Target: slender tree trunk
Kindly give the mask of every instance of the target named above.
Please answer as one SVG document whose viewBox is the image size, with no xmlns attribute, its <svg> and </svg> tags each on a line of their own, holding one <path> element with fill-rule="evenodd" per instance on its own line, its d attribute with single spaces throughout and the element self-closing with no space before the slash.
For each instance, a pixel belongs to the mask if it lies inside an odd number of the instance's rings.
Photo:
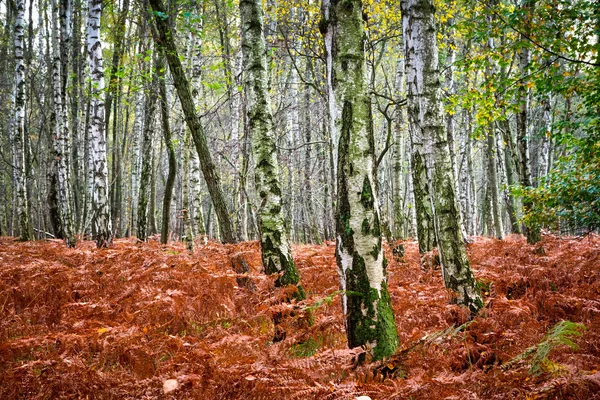
<svg viewBox="0 0 600 400">
<path fill-rule="evenodd" d="M 190 252 L 194 252 L 194 236 L 190 219 L 190 182 L 189 177 L 191 145 L 190 135 L 186 131 L 183 151 L 183 172 L 182 183 L 183 187 L 182 189 L 183 193 L 182 198 L 182 219 L 184 235 L 183 240 L 186 245 L 186 247 Z"/>
<path fill-rule="evenodd" d="M 516 116 L 517 124 L 517 142 L 520 158 L 520 163 L 519 172 L 521 185 L 525 187 L 532 186 L 529 151 L 528 125 L 530 101 L 530 93 L 524 81 L 519 87 L 519 111 Z M 519 64 L 520 72 L 523 77 L 527 75 L 530 61 L 530 53 L 528 45 L 523 46 L 519 53 Z M 528 243 L 535 244 L 541 240 L 540 227 L 533 223 L 531 226 L 524 226 L 524 231 Z M 528 36 L 529 28 L 535 5 L 535 0 L 523 0 L 522 6 L 525 10 L 525 20 L 526 32 L 523 34 Z M 523 200 L 523 207 L 525 214 L 532 205 L 528 200 Z"/>
<path fill-rule="evenodd" d="M 169 64 L 171 74 L 173 78 L 186 119 L 194 140 L 200 161 L 203 174 L 218 218 L 223 241 L 227 243 L 235 243 L 233 228 L 220 182 L 220 177 L 212 160 L 200 119 L 196 113 L 189 83 L 185 75 L 168 22 L 157 15 L 153 15 L 157 30 L 157 36 L 155 40 L 158 45 L 163 47 Z M 150 5 L 155 12 L 166 13 L 161 0 L 150 0 Z"/>
<path fill-rule="evenodd" d="M 157 71 L 159 82 L 160 100 L 161 116 L 163 135 L 168 156 L 168 175 L 165 189 L 165 193 L 163 203 L 162 218 L 161 243 L 165 245 L 168 241 L 170 222 L 171 203 L 175 181 L 177 164 L 175 152 L 169 121 L 169 111 L 167 93 L 166 89 L 164 56 L 160 54 L 157 67 Z"/>
<path fill-rule="evenodd" d="M 395 112 L 394 130 L 395 130 L 393 175 L 393 235 L 394 239 L 399 239 L 404 236 L 405 224 L 405 215 L 402 189 L 405 185 L 402 184 L 404 174 L 403 169 L 403 158 L 405 150 L 404 147 L 405 141 L 408 136 L 408 122 L 406 105 L 397 104 Z M 403 55 L 398 57 L 396 69 L 396 79 L 395 86 L 398 96 L 406 97 L 406 82 L 404 74 L 405 67 Z"/>
<path fill-rule="evenodd" d="M 422 30 L 412 35 L 412 27 L 408 25 L 409 17 L 403 14 L 404 24 L 404 47 L 406 67 L 407 101 L 407 107 L 411 147 L 411 167 L 417 229 L 417 233 L 420 255 L 428 252 L 436 246 L 436 239 L 434 223 L 434 214 L 431 191 L 431 175 L 428 171 L 431 166 L 432 136 L 428 136 L 424 133 L 425 127 L 421 122 L 422 115 L 420 111 L 423 87 L 415 88 L 422 76 L 417 74 L 424 69 L 424 64 L 417 64 L 424 61 L 415 59 L 422 54 L 412 55 L 416 50 L 407 46 L 414 44 L 408 42 L 409 34 L 417 40 L 424 40 Z M 428 6 L 420 3 L 402 1 L 401 5 L 405 7 L 403 13 L 410 12 L 413 7 L 417 13 L 424 13 L 416 8 Z M 427 16 L 418 15 L 422 18 L 427 18 Z M 416 25 L 417 30 L 421 25 Z M 439 77 L 435 77 L 438 81 L 439 86 Z M 421 24 L 426 23 L 417 21 Z"/>
<path fill-rule="evenodd" d="M 149 234 L 148 219 L 148 204 L 150 199 L 152 167 L 153 137 L 153 128 L 157 95 L 156 87 L 158 82 L 153 72 L 153 77 L 148 84 L 149 87 L 146 96 L 144 111 L 144 116 L 143 136 L 141 146 L 141 171 L 139 183 L 139 194 L 137 210 L 137 238 L 142 241 L 146 241 Z M 156 61 L 156 53 L 154 56 Z"/>
<path fill-rule="evenodd" d="M 474 315 L 483 305 L 467 256 L 462 233 L 459 224 L 460 218 L 456 198 L 449 148 L 443 120 L 443 111 L 438 63 L 437 34 L 434 18 L 435 11 L 432 0 L 403 0 L 401 4 L 403 15 L 404 39 L 407 69 L 407 78 L 409 111 L 413 110 L 410 120 L 412 132 L 420 131 L 423 138 L 433 143 L 433 187 L 436 221 L 436 230 L 442 266 L 442 273 L 446 287 L 455 293 L 457 303 L 468 307 Z"/>
<path fill-rule="evenodd" d="M 259 0 L 241 0 L 240 5 L 244 75 L 243 83 L 247 104 L 247 112 L 249 127 L 253 141 L 253 150 L 256 164 L 255 169 L 257 188 L 261 202 L 258 214 L 260 234 L 262 261 L 267 274 L 281 273 L 280 277 L 276 280 L 276 285 L 296 285 L 298 289 L 297 298 L 304 298 L 304 290 L 299 283 L 300 278 L 293 259 L 285 225 L 282 207 L 282 192 L 270 103 L 270 96 L 268 91 L 266 53 L 262 4 Z"/>
<path fill-rule="evenodd" d="M 54 139 L 57 169 L 57 177 L 58 199 L 61 223 L 63 229 L 67 247 L 75 247 L 76 243 L 71 209 L 69 183 L 69 168 L 68 164 L 69 150 L 69 130 L 67 122 L 66 109 L 64 102 L 66 96 L 63 89 L 66 85 L 66 81 L 63 86 L 63 58 L 61 58 L 61 47 L 66 39 L 62 36 L 59 27 L 59 13 L 58 0 L 52 0 L 52 5 L 53 19 L 52 17 L 53 31 L 52 35 L 53 41 L 53 86 L 54 92 L 53 96 L 54 100 Z"/>
<path fill-rule="evenodd" d="M 14 156 L 13 160 L 14 174 L 16 185 L 17 211 L 20 239 L 26 241 L 34 239 L 33 228 L 30 218 L 30 212 L 27 191 L 26 148 L 25 144 L 26 140 L 25 125 L 25 107 L 26 103 L 25 92 L 26 77 L 23 46 L 24 48 L 25 14 L 25 0 L 16 0 L 16 15 L 14 29 L 14 45 L 15 69 L 15 95 L 14 99 L 15 113 L 15 121 L 12 136 Z"/>
<path fill-rule="evenodd" d="M 361 0 L 331 1 L 324 0 L 323 5 L 323 19 L 320 26 L 325 37 L 330 39 L 331 74 L 335 117 L 335 131 L 332 136 L 339 139 L 338 147 L 336 229 L 337 240 L 336 249 L 336 258 L 340 283 L 348 344 L 351 348 L 368 344 L 372 346 L 374 359 L 379 359 L 393 354 L 399 344 L 390 297 L 388 292 L 385 268 L 386 260 L 383 252 L 379 208 L 376 195 L 374 171 L 374 142 L 368 138 L 370 100 L 367 94 L 363 9 Z"/>
<path fill-rule="evenodd" d="M 493 125 L 489 127 L 486 142 L 486 152 L 488 175 L 487 184 L 488 182 L 488 189 L 490 192 L 491 209 L 494 223 L 494 234 L 497 239 L 503 239 L 503 228 L 500 201 L 498 189 L 497 164 L 496 139 L 494 126 Z"/>
<path fill-rule="evenodd" d="M 113 237 L 109 212 L 108 185 L 107 145 L 104 119 L 105 115 L 104 102 L 102 96 L 104 88 L 104 74 L 102 54 L 102 44 L 100 36 L 100 24 L 102 9 L 102 0 L 89 0 L 89 12 L 87 26 L 87 45 L 89 61 L 90 78 L 92 85 L 90 105 L 91 111 L 91 133 L 94 183 L 92 217 L 93 230 L 96 235 L 96 243 L 98 248 L 107 247 L 112 244 Z"/>
</svg>

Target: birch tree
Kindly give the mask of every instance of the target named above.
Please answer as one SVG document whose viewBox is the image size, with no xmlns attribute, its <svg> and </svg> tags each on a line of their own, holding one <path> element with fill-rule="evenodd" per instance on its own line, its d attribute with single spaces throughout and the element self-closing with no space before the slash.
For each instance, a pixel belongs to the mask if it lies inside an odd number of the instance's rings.
<svg viewBox="0 0 600 400">
<path fill-rule="evenodd" d="M 111 246 L 113 238 L 109 213 L 108 192 L 109 188 L 108 183 L 107 146 L 104 118 L 105 118 L 104 92 L 104 73 L 102 53 L 102 42 L 100 36 L 100 23 L 102 11 L 102 0 L 90 0 L 89 4 L 87 28 L 87 45 L 91 86 L 90 100 L 92 161 L 93 169 L 93 190 L 92 217 L 93 231 L 96 236 L 96 244 L 98 248 Z"/>
<path fill-rule="evenodd" d="M 442 273 L 446 287 L 455 293 L 457 303 L 467 306 L 474 315 L 483 305 L 467 256 L 462 231 L 460 227 L 460 217 L 456 197 L 452 166 L 446 131 L 444 126 L 439 67 L 438 66 L 437 29 L 434 18 L 435 9 L 432 0 L 403 0 L 401 4 L 403 17 L 403 26 L 409 111 L 411 135 L 417 135 L 432 144 L 433 172 L 433 196 L 437 237 L 442 266 Z M 414 198 L 418 205 L 420 198 Z"/>
<path fill-rule="evenodd" d="M 370 100 L 367 93 L 365 48 L 364 37 L 363 6 L 360 0 L 334 1 L 323 1 L 323 20 L 321 24 L 325 37 L 331 36 L 331 71 L 335 118 L 335 130 L 334 137 L 339 138 L 337 168 L 336 254 L 347 336 L 349 348 L 366 345 L 372 348 L 374 358 L 378 359 L 391 355 L 399 345 L 390 297 L 388 292 L 385 266 L 386 262 L 382 247 L 381 226 L 374 179 L 374 142 L 369 136 L 368 124 Z"/>
<path fill-rule="evenodd" d="M 16 0 L 16 12 L 14 30 L 15 85 L 14 104 L 14 122 L 12 134 L 13 160 L 13 175 L 16 183 L 17 211 L 20 239 L 24 241 L 32 240 L 34 238 L 32 224 L 31 226 L 29 205 L 27 194 L 26 179 L 27 175 L 25 159 L 25 107 L 26 101 L 25 90 L 26 78 L 23 46 L 24 48 L 25 16 L 25 0 Z"/>
<path fill-rule="evenodd" d="M 291 249 L 285 225 L 282 204 L 282 191 L 271 109 L 271 102 L 268 90 L 268 77 L 262 3 L 258 0 L 240 0 L 240 7 L 244 74 L 243 85 L 247 102 L 247 115 L 250 133 L 252 137 L 255 162 L 256 184 L 260 199 L 258 218 L 260 234 L 262 261 L 267 274 L 280 274 L 275 285 L 297 285 L 298 289 L 297 298 L 304 298 L 304 290 L 299 283 L 300 278 L 291 253 Z"/>
<path fill-rule="evenodd" d="M 64 236 L 65 238 L 67 247 L 75 247 L 76 243 L 70 200 L 68 156 L 69 158 L 69 128 L 67 122 L 66 106 L 64 103 L 66 96 L 64 92 L 63 78 L 64 72 L 64 57 L 61 56 L 61 47 L 66 39 L 66 29 L 59 29 L 59 7 L 58 0 L 52 0 L 52 74 L 54 109 L 53 127 L 54 149 L 56 157 L 59 212 Z M 60 19 L 65 19 L 65 15 Z M 69 14 L 65 10 L 65 14 Z"/>
</svg>

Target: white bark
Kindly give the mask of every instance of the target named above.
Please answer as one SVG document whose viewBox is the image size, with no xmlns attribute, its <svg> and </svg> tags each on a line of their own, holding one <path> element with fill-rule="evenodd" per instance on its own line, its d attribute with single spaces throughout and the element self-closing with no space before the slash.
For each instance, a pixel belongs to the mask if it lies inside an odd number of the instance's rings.
<svg viewBox="0 0 600 400">
<path fill-rule="evenodd" d="M 76 243 L 74 233 L 71 209 L 69 187 L 69 169 L 68 165 L 69 149 L 69 129 L 67 123 L 68 119 L 66 107 L 63 103 L 64 95 L 62 88 L 61 35 L 59 27 L 58 8 L 58 0 L 52 0 L 52 65 L 53 96 L 54 102 L 54 115 L 55 113 L 53 132 L 54 137 L 55 153 L 57 158 L 58 178 L 58 194 L 61 219 L 67 246 L 74 247 Z"/>
<path fill-rule="evenodd" d="M 109 216 L 108 187 L 107 145 L 104 119 L 105 115 L 104 96 L 104 73 L 102 53 L 102 42 L 100 36 L 100 22 L 102 11 L 102 0 L 89 0 L 89 11 L 87 25 L 87 44 L 90 79 L 92 84 L 90 101 L 91 121 L 91 154 L 93 162 L 93 173 L 94 181 L 93 186 L 92 221 L 95 234 L 97 247 L 106 247 L 112 245 L 112 236 L 111 221 Z"/>
<path fill-rule="evenodd" d="M 19 222 L 19 231 L 21 240 L 33 240 L 33 233 L 29 218 L 29 208 L 26 190 L 25 145 L 25 106 L 26 102 L 25 91 L 25 66 L 23 54 L 25 23 L 24 15 L 25 11 L 25 0 L 17 0 L 16 5 L 16 12 L 14 31 L 15 71 L 15 86 L 14 105 L 15 109 L 13 130 L 11 136 L 13 147 L 13 172 L 15 180 L 17 204 L 17 214 Z"/>
</svg>

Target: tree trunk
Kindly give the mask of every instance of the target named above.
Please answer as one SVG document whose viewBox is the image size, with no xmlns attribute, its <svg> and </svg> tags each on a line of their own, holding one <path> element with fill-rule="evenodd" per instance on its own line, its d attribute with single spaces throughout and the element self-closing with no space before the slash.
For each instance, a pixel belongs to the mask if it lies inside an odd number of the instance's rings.
<svg viewBox="0 0 600 400">
<path fill-rule="evenodd" d="M 104 74 L 102 54 L 102 44 L 100 36 L 100 24 L 102 9 L 102 0 L 89 0 L 89 12 L 87 26 L 87 45 L 89 60 L 90 79 L 92 88 L 90 104 L 91 112 L 91 133 L 94 183 L 92 214 L 92 223 L 96 238 L 96 244 L 98 248 L 109 247 L 112 243 L 113 238 L 109 213 L 108 190 L 107 141 L 104 120 L 105 115 L 104 102 L 102 96 L 104 88 Z"/>
<path fill-rule="evenodd" d="M 407 106 L 411 147 L 411 167 L 417 229 L 417 234 L 420 255 L 430 251 L 436 246 L 436 240 L 434 222 L 434 215 L 431 192 L 431 174 L 427 172 L 431 166 L 431 143 L 432 137 L 425 136 L 424 127 L 421 123 L 420 104 L 422 93 L 416 91 L 415 85 L 420 83 L 416 80 L 423 77 L 418 75 L 417 68 L 422 70 L 424 66 L 417 64 L 416 55 L 411 54 L 416 50 L 408 47 L 407 28 L 413 29 L 409 26 L 405 28 L 404 44 L 405 60 L 406 64 Z M 418 36 L 421 32 L 413 36 L 420 41 L 425 39 Z M 411 8 L 420 6 L 418 4 L 413 6 L 413 2 L 409 2 Z M 404 16 L 405 24 L 408 20 L 408 16 Z M 404 6 L 408 2 L 404 1 L 400 3 Z M 403 13 L 411 10 L 404 9 Z"/>
<path fill-rule="evenodd" d="M 493 125 L 488 128 L 488 132 L 486 140 L 486 152 L 488 175 L 487 184 L 488 182 L 488 189 L 490 192 L 491 209 L 493 218 L 494 228 L 494 234 L 497 239 L 503 239 L 503 228 L 501 210 L 498 189 L 497 165 L 496 138 L 494 125 Z"/>
<path fill-rule="evenodd" d="M 525 82 L 521 82 L 518 89 L 519 103 L 519 111 L 516 116 L 517 124 L 517 142 L 520 158 L 520 163 L 519 172 L 521 185 L 525 187 L 532 187 L 529 153 L 529 139 L 527 133 L 529 108 L 530 104 L 530 93 Z M 528 45 L 523 46 L 519 53 L 519 63 L 520 73 L 523 77 L 527 76 L 530 59 L 530 53 Z M 535 244 L 541 240 L 540 227 L 533 223 L 531 226 L 524 226 L 524 232 L 528 243 Z M 525 10 L 525 21 L 526 31 L 523 36 L 528 35 L 530 23 L 535 5 L 535 0 L 523 0 L 522 6 Z M 532 204 L 527 200 L 523 200 L 523 211 L 527 213 Z M 524 36 L 522 40 L 526 40 Z"/>
<path fill-rule="evenodd" d="M 169 110 L 165 77 L 165 67 L 163 55 L 160 55 L 157 67 L 157 71 L 159 83 L 160 101 L 162 127 L 164 139 L 168 157 L 168 175 L 165 187 L 165 192 L 163 202 L 162 216 L 161 243 L 165 245 L 168 241 L 170 222 L 171 203 L 175 181 L 177 164 L 175 152 L 169 121 Z"/>
<path fill-rule="evenodd" d="M 422 135 L 423 139 L 433 142 L 433 187 L 437 234 L 445 286 L 456 294 L 456 302 L 469 308 L 472 314 L 476 314 L 483 305 L 467 256 L 462 231 L 459 225 L 460 218 L 456 198 L 449 147 L 443 121 L 443 112 L 440 82 L 440 74 L 438 66 L 437 31 L 434 18 L 435 9 L 431 0 L 403 0 L 401 4 L 403 16 L 404 38 L 407 69 L 408 102 L 412 132 Z"/>
<path fill-rule="evenodd" d="M 69 158 L 69 130 L 66 111 L 66 107 L 64 103 L 66 96 L 64 92 L 66 81 L 63 85 L 63 65 L 64 59 L 61 55 L 61 49 L 66 39 L 61 33 L 59 26 L 59 13 L 58 0 L 52 0 L 52 10 L 53 16 L 52 20 L 53 56 L 53 69 L 52 74 L 53 78 L 54 120 L 54 140 L 57 169 L 57 178 L 58 200 L 61 223 L 63 229 L 67 247 L 75 247 L 76 243 L 70 201 L 68 156 Z"/>
<path fill-rule="evenodd" d="M 337 169 L 336 248 L 336 258 L 340 283 L 348 344 L 351 348 L 368 344 L 372 346 L 374 359 L 379 359 L 393 354 L 399 344 L 390 297 L 388 292 L 385 268 L 386 262 L 382 247 L 381 226 L 374 179 L 374 144 L 368 137 L 370 100 L 367 94 L 365 46 L 364 39 L 363 7 L 361 0 L 335 1 L 324 0 L 323 5 L 323 20 L 320 25 L 325 38 L 331 37 L 331 67 L 332 91 L 335 120 L 335 131 L 332 136 L 339 139 Z"/>
<path fill-rule="evenodd" d="M 393 169 L 393 235 L 394 239 L 399 239 L 404 236 L 405 226 L 406 223 L 402 188 L 406 186 L 402 184 L 404 174 L 403 167 L 404 147 L 405 141 L 408 136 L 408 120 L 407 116 L 406 105 L 396 104 L 394 125 L 395 129 L 394 153 L 393 156 L 394 160 Z M 405 67 L 403 56 L 399 56 L 396 69 L 396 78 L 395 87 L 397 92 L 397 96 L 401 97 L 406 96 L 406 82 L 404 74 Z"/>
<path fill-rule="evenodd" d="M 26 148 L 25 143 L 26 139 L 25 128 L 25 106 L 26 102 L 25 93 L 26 76 L 25 72 L 24 53 L 23 49 L 24 43 L 25 17 L 25 0 L 16 0 L 16 15 L 14 29 L 14 45 L 15 69 L 15 117 L 14 128 L 12 132 L 12 136 L 14 156 L 13 160 L 14 174 L 16 185 L 17 209 L 17 213 L 19 224 L 19 234 L 22 241 L 34 240 L 33 228 L 30 218 L 30 211 L 27 193 L 27 180 L 26 159 L 25 152 Z"/>
<path fill-rule="evenodd" d="M 236 241 L 226 203 L 220 183 L 220 177 L 212 159 L 200 119 L 196 113 L 190 87 L 179 58 L 175 42 L 168 21 L 154 13 L 154 19 L 157 29 L 157 36 L 155 40 L 158 45 L 163 47 L 185 116 L 187 124 L 192 134 L 200 161 L 202 170 L 219 222 L 222 238 L 225 243 L 232 243 Z M 150 5 L 154 11 L 166 15 L 161 0 L 150 0 Z"/>
<path fill-rule="evenodd" d="M 255 162 L 256 183 L 261 203 L 258 214 L 260 234 L 262 261 L 267 274 L 281 273 L 275 285 L 296 285 L 298 289 L 296 296 L 300 299 L 304 298 L 304 290 L 299 283 L 300 278 L 293 259 L 285 225 L 282 207 L 280 177 L 268 88 L 267 75 L 266 50 L 264 31 L 262 3 L 258 0 L 241 0 L 240 5 L 244 74 L 243 83 L 247 104 L 247 113 L 250 133 L 252 137 Z"/>
<path fill-rule="evenodd" d="M 186 247 L 190 252 L 194 252 L 194 238 L 191 221 L 190 220 L 190 182 L 189 177 L 191 140 L 190 136 L 186 131 L 183 149 L 184 157 L 183 161 L 182 194 L 182 208 L 181 215 L 183 226 L 184 235 L 183 237 L 183 241 L 186 245 Z M 163 221 L 164 219 L 164 210 L 163 212 Z M 164 221 L 163 223 L 163 229 L 164 227 Z"/>
<path fill-rule="evenodd" d="M 153 72 L 146 96 L 144 111 L 144 119 L 143 134 L 141 148 L 141 171 L 139 183 L 139 194 L 137 212 L 137 238 L 142 241 L 146 241 L 149 233 L 148 220 L 148 207 L 151 185 L 153 143 L 153 128 L 157 95 L 156 87 L 158 82 L 156 77 Z M 156 58 L 159 57 L 155 54 L 155 63 L 154 67 L 156 67 Z"/>
</svg>

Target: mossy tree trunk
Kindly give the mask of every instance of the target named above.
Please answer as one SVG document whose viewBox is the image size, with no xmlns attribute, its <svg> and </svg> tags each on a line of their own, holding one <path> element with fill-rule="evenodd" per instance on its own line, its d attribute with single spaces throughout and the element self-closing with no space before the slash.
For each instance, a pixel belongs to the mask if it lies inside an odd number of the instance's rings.
<svg viewBox="0 0 600 400">
<path fill-rule="evenodd" d="M 280 277 L 275 282 L 279 285 L 298 285 L 298 297 L 302 298 L 304 294 L 297 269 L 294 263 L 286 230 L 282 206 L 282 192 L 280 182 L 280 176 L 268 87 L 268 77 L 262 3 L 258 0 L 240 0 L 240 7 L 244 74 L 243 85 L 247 103 L 247 112 L 250 134 L 253 140 L 253 151 L 256 164 L 255 169 L 257 190 L 261 201 L 258 216 L 263 266 L 267 274 L 279 273 Z"/>
<path fill-rule="evenodd" d="M 100 24 L 102 9 L 102 0 L 90 0 L 89 5 L 87 27 L 87 45 L 90 76 L 92 91 L 90 101 L 91 135 L 91 142 L 93 162 L 92 164 L 94 181 L 93 186 L 92 215 L 93 232 L 96 236 L 96 244 L 98 248 L 104 248 L 112 245 L 113 237 L 109 212 L 108 187 L 108 179 L 107 144 L 104 119 L 105 114 L 103 93 L 104 87 L 104 74 L 102 52 L 102 42 L 100 36 Z"/>
<path fill-rule="evenodd" d="M 336 256 L 342 293 L 342 302 L 349 348 L 366 345 L 372 348 L 374 358 L 379 359 L 393 354 L 398 346 L 398 339 L 390 297 L 387 289 L 386 262 L 382 247 L 381 226 L 374 179 L 374 145 L 368 134 L 370 100 L 367 94 L 365 46 L 364 37 L 363 6 L 360 0 L 323 2 L 323 20 L 321 24 L 322 33 L 326 36 L 331 35 L 331 40 L 332 80 L 335 117 L 335 131 L 333 136 L 339 138 L 337 167 Z"/>
<path fill-rule="evenodd" d="M 424 140 L 432 142 L 433 162 L 433 193 L 437 239 L 442 265 L 442 270 L 445 286 L 456 294 L 457 303 L 467 306 L 474 315 L 483 305 L 467 256 L 462 231 L 460 227 L 460 218 L 455 191 L 452 166 L 446 130 L 444 125 L 439 66 L 438 68 L 437 30 L 434 19 L 435 9 L 432 0 L 403 0 L 401 4 L 403 16 L 404 40 L 406 59 L 408 95 L 411 129 L 411 133 L 420 132 Z"/>
<path fill-rule="evenodd" d="M 417 83 L 417 77 L 414 63 L 415 63 L 413 48 L 408 48 L 407 38 L 404 43 L 407 92 L 407 109 L 411 149 L 411 154 L 410 158 L 414 199 L 415 205 L 416 226 L 420 255 L 430 251 L 436 246 L 436 239 L 434 223 L 434 215 L 431 191 L 431 175 L 429 171 L 431 167 L 431 137 L 427 137 L 423 131 L 423 126 L 421 122 L 419 93 L 415 92 L 414 87 Z"/>
</svg>

